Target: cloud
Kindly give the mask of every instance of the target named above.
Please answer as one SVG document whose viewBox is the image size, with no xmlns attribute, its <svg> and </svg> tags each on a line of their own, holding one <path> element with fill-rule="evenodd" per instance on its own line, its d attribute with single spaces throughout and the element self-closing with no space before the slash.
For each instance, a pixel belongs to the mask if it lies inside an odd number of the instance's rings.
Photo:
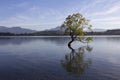
<svg viewBox="0 0 120 80">
<path fill-rule="evenodd" d="M 41 29 L 45 28 L 43 29 L 48 29 L 62 24 L 63 20 L 63 19 L 65 15 L 60 12 L 59 10 L 55 9 L 48 8 L 44 9 L 34 5 L 35 6 L 32 6 L 27 10 L 21 13 L 19 13 L 9 18 L 8 18 L 5 20 L 0 21 L 0 25 L 13 26 L 23 26 L 27 28 Z"/>
<path fill-rule="evenodd" d="M 106 15 L 107 15 L 120 12 L 120 6 L 118 5 L 114 5 L 116 6 L 113 6 L 108 9 L 102 10 L 104 11 L 96 12 L 93 14 L 91 15 L 93 16 Z"/>
<path fill-rule="evenodd" d="M 116 6 L 114 6 L 107 11 L 106 14 L 110 14 L 115 12 L 120 11 L 120 6 L 118 5 Z"/>
<path fill-rule="evenodd" d="M 32 4 L 28 2 L 18 3 L 20 4 L 16 5 L 17 9 L 18 7 L 22 10 L 23 9 L 25 10 L 18 12 L 12 16 L 4 20 L 2 20 L 0 21 L 0 25 L 15 26 L 23 26 L 28 28 L 39 29 L 46 29 L 55 27 L 62 24 L 62 23 L 66 17 L 70 14 L 76 13 L 79 12 L 83 14 L 83 16 L 84 16 L 91 20 L 92 23 L 97 25 L 97 24 L 101 25 L 105 24 L 109 25 L 110 24 L 120 24 L 120 17 L 119 12 L 120 14 L 120 9 L 119 2 L 116 0 L 115 1 L 111 0 L 110 1 L 106 0 L 92 0 L 88 2 L 87 1 L 82 1 L 79 5 L 63 6 L 57 9 L 58 8 L 52 8 L 44 6 Z"/>
<path fill-rule="evenodd" d="M 96 22 L 103 22 L 116 21 L 120 21 L 120 17 L 108 17 L 104 18 L 94 19 L 91 21 Z"/>
<path fill-rule="evenodd" d="M 16 7 L 24 7 L 28 5 L 28 2 L 21 2 L 23 3 L 19 3 L 14 6 Z"/>
</svg>

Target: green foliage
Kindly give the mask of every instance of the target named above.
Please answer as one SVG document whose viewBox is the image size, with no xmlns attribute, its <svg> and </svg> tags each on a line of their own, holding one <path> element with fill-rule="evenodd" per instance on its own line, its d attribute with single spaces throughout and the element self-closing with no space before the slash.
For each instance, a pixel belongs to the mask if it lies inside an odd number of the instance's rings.
<svg viewBox="0 0 120 80">
<path fill-rule="evenodd" d="M 77 13 L 75 14 L 69 15 L 64 22 L 61 27 L 64 28 L 65 28 L 65 33 L 70 35 L 72 39 L 76 40 L 74 39 L 76 39 L 82 42 L 87 42 L 85 41 L 89 42 L 93 39 L 90 37 L 87 38 L 83 36 L 85 36 L 85 30 L 90 32 L 91 30 L 92 32 L 92 25 L 89 25 L 89 20 L 88 20 L 79 13 Z"/>
</svg>

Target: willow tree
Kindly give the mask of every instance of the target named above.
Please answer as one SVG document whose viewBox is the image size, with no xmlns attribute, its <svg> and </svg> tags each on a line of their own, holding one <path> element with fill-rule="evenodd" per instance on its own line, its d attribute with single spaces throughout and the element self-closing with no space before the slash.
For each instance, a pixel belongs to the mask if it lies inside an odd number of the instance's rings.
<svg viewBox="0 0 120 80">
<path fill-rule="evenodd" d="M 84 43 L 89 42 L 92 40 L 92 37 L 85 37 L 86 31 L 92 31 L 91 27 L 93 26 L 89 24 L 89 20 L 84 17 L 79 13 L 77 13 L 75 14 L 69 15 L 66 19 L 62 25 L 62 28 L 65 28 L 65 34 L 66 34 L 70 35 L 71 39 L 71 40 L 68 45 L 69 47 L 73 41 L 76 40 L 77 40 Z"/>
</svg>

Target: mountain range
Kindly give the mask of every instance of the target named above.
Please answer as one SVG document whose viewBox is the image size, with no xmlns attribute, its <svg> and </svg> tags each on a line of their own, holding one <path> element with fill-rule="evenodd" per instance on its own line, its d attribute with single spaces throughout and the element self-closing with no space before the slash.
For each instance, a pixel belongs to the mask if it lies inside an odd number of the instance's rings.
<svg viewBox="0 0 120 80">
<path fill-rule="evenodd" d="M 64 31 L 66 29 L 61 29 L 60 26 L 57 26 L 57 27 L 46 30 L 44 31 L 60 31 L 60 30 Z M 104 29 L 94 29 L 91 31 L 96 32 L 104 32 L 108 30 Z"/>
<path fill-rule="evenodd" d="M 3 26 L 0 26 L 0 36 L 2 36 L 6 35 L 7 36 L 8 35 L 15 36 L 19 35 L 17 36 L 21 35 L 20 36 L 22 35 L 23 37 L 24 35 L 29 36 L 36 36 L 49 35 L 47 36 L 52 35 L 57 35 L 55 36 L 60 35 L 65 35 L 64 32 L 65 29 L 61 29 L 60 26 L 58 26 L 54 28 L 49 29 L 41 31 L 34 30 L 18 27 L 11 27 L 11 28 Z M 86 32 L 86 35 L 120 35 L 120 29 L 113 29 L 109 30 L 103 29 L 93 29 L 93 31 L 91 32 Z"/>
<path fill-rule="evenodd" d="M 18 27 L 20 26 L 16 27 L 11 27 L 11 28 L 3 26 L 0 26 L 0 33 L 9 33 L 20 34 L 29 33 L 33 33 L 37 31 L 35 30 L 34 30 Z"/>
<path fill-rule="evenodd" d="M 11 28 L 3 26 L 0 26 L 0 33 L 8 33 L 6 32 L 17 34 L 31 33 L 38 32 L 35 30 L 33 30 L 20 27 L 19 26 L 15 27 L 11 27 Z M 57 26 L 57 27 L 46 30 L 43 31 L 60 31 L 60 30 L 64 31 L 64 29 L 61 29 L 60 26 Z M 101 29 L 93 29 L 93 32 L 103 32 L 107 30 Z"/>
</svg>

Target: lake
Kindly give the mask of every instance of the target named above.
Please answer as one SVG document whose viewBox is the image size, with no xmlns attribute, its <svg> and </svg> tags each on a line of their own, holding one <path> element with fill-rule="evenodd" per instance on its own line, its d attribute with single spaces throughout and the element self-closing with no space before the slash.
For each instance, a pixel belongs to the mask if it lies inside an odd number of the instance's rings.
<svg viewBox="0 0 120 80">
<path fill-rule="evenodd" d="M 76 41 L 72 43 L 72 48 L 74 49 L 70 49 L 67 45 L 71 38 L 67 37 L 46 37 L 42 36 L 44 37 L 0 37 L 0 80 L 120 80 L 120 37 L 118 36 L 106 36 L 96 37 L 98 36 L 93 37 L 93 41 L 92 42 L 88 44 L 84 44 Z"/>
</svg>

